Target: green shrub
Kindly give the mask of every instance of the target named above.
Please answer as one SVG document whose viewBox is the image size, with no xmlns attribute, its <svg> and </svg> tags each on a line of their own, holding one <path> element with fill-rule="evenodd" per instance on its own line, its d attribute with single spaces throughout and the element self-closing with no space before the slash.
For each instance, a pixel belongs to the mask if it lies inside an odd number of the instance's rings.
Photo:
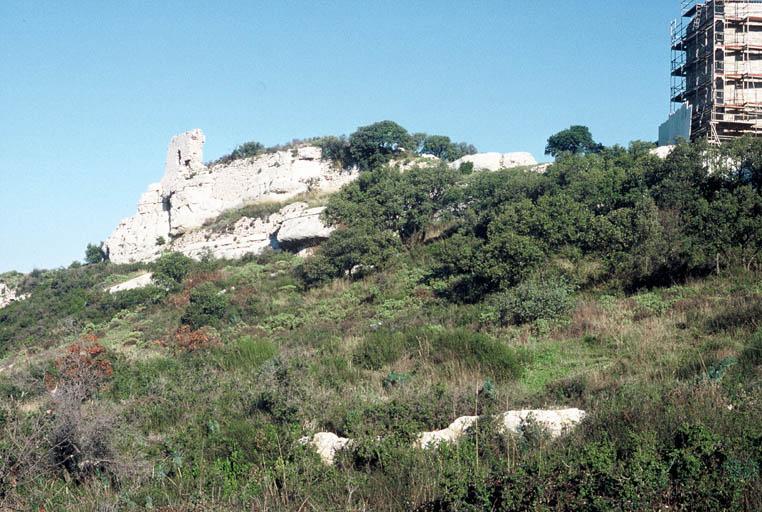
<svg viewBox="0 0 762 512">
<path fill-rule="evenodd" d="M 669 304 L 662 299 L 658 294 L 651 292 L 635 296 L 634 299 L 640 310 L 636 312 L 636 316 L 644 317 L 654 315 L 659 316 L 665 313 L 669 307 Z"/>
<path fill-rule="evenodd" d="M 441 363 L 451 361 L 456 361 L 467 367 L 480 370 L 498 380 L 512 380 L 518 378 L 522 372 L 521 358 L 515 351 L 503 343 L 486 335 L 465 329 L 455 329 L 434 334 L 431 343 L 431 358 L 434 363 Z"/>
<path fill-rule="evenodd" d="M 256 141 L 251 141 L 240 145 L 229 154 L 223 156 L 214 161 L 210 165 L 230 163 L 235 160 L 254 157 L 264 153 L 266 149 L 264 145 Z"/>
<path fill-rule="evenodd" d="M 166 290 L 152 285 L 141 288 L 121 291 L 110 295 L 110 300 L 106 303 L 108 307 L 112 308 L 114 312 L 134 307 L 139 305 L 156 304 L 160 303 L 166 295 Z"/>
<path fill-rule="evenodd" d="M 256 369 L 277 354 L 277 348 L 270 340 L 255 338 L 251 336 L 243 336 L 235 341 L 230 347 L 226 347 L 226 358 L 229 363 L 229 366 L 243 368 L 250 370 Z"/>
<path fill-rule="evenodd" d="M 382 121 L 367 126 L 359 127 L 349 138 L 349 152 L 353 161 L 361 171 L 367 171 L 380 167 L 389 161 L 394 155 L 410 148 L 413 140 L 405 129 L 393 121 Z"/>
<path fill-rule="evenodd" d="M 180 253 L 164 253 L 154 264 L 154 274 L 153 279 L 156 284 L 167 289 L 177 289 L 187 275 L 190 271 L 193 263 L 191 259 Z"/>
<path fill-rule="evenodd" d="M 220 321 L 225 317 L 229 306 L 229 302 L 227 297 L 222 291 L 218 290 L 214 283 L 206 282 L 192 289 L 190 293 L 190 301 L 181 320 L 183 324 L 187 324 L 193 329 L 198 329 L 207 325 L 217 327 L 220 325 Z"/>
<path fill-rule="evenodd" d="M 522 324 L 540 320 L 554 320 L 568 312 L 573 304 L 572 288 L 566 282 L 556 279 L 531 279 L 520 284 L 509 291 L 499 294 L 495 299 L 498 308 L 501 324 Z"/>
<path fill-rule="evenodd" d="M 398 332 L 394 332 L 384 330 L 374 332 L 365 337 L 361 343 L 357 348 L 353 356 L 353 363 L 365 369 L 374 370 L 379 370 L 384 366 L 395 362 L 403 356 L 406 346 L 406 339 L 404 335 Z"/>
</svg>

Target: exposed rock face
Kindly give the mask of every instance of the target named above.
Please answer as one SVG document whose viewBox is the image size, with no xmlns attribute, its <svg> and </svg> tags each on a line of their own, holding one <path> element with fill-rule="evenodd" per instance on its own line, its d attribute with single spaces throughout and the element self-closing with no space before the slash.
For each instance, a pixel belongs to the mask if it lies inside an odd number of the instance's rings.
<svg viewBox="0 0 762 512">
<path fill-rule="evenodd" d="M 149 272 L 141 275 L 119 284 L 105 289 L 112 294 L 122 291 L 143 288 L 153 283 L 153 273 Z"/>
<path fill-rule="evenodd" d="M 574 408 L 555 410 L 525 410 L 509 411 L 499 416 L 502 424 L 502 433 L 507 434 L 521 435 L 525 426 L 532 422 L 547 432 L 551 437 L 556 438 L 568 432 L 582 421 L 586 415 L 585 411 Z M 464 416 L 458 418 L 445 429 L 431 432 L 423 432 L 416 437 L 415 446 L 424 449 L 434 448 L 443 443 L 455 443 L 465 435 L 467 431 L 475 426 L 480 418 L 476 416 Z M 301 443 L 312 446 L 317 452 L 325 464 L 332 465 L 334 461 L 336 452 L 352 444 L 352 439 L 338 437 L 334 433 L 322 432 L 311 437 L 301 438 Z"/>
<path fill-rule="evenodd" d="M 279 248 L 283 246 L 297 251 L 312 246 L 329 237 L 334 228 L 323 225 L 319 217 L 324 208 L 309 208 L 308 203 L 296 202 L 286 206 L 279 211 L 264 218 L 241 217 L 229 230 L 217 232 L 209 228 L 204 228 L 187 233 L 176 240 L 172 245 L 173 249 L 197 260 L 208 254 L 216 258 L 233 259 L 240 258 L 247 254 L 258 254 L 268 248 Z"/>
<path fill-rule="evenodd" d="M 148 191 L 143 194 L 139 201 L 137 214 L 121 222 L 104 244 L 104 249 L 112 261 L 119 264 L 124 263 L 143 261 L 150 261 L 157 258 L 162 251 L 161 240 L 170 241 L 170 219 L 163 200 L 160 183 L 150 184 Z"/>
<path fill-rule="evenodd" d="M 4 283 L 0 282 L 0 309 L 4 308 L 11 304 L 12 302 L 24 300 L 29 297 L 27 295 L 18 295 L 16 290 L 11 288 Z"/>
<path fill-rule="evenodd" d="M 137 214 L 123 221 L 104 243 L 111 262 L 120 263 L 155 260 L 165 249 L 180 250 L 184 247 L 193 247 L 188 251 L 200 252 L 198 235 L 193 235 L 191 240 L 182 240 L 183 235 L 195 230 L 224 211 L 259 201 L 284 201 L 311 190 L 334 191 L 357 177 L 357 171 L 336 170 L 330 162 L 322 161 L 320 148 L 307 146 L 208 167 L 202 163 L 204 134 L 198 129 L 176 136 L 171 140 L 167 154 L 164 177 L 160 183 L 151 185 L 139 202 Z M 240 226 L 242 236 L 253 236 L 251 229 Z"/>
<path fill-rule="evenodd" d="M 512 168 L 526 166 L 536 166 L 538 163 L 530 153 L 525 152 L 503 153 L 490 152 L 488 153 L 480 153 L 471 155 L 467 155 L 455 161 L 450 164 L 451 168 L 455 169 L 459 168 L 461 164 L 471 162 L 474 166 L 474 170 L 478 170 L 495 171 L 506 168 Z"/>
</svg>

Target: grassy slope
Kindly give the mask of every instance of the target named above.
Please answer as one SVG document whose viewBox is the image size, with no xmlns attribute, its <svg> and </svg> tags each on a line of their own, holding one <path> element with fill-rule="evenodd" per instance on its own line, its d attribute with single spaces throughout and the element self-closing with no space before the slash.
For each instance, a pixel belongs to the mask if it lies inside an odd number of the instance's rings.
<svg viewBox="0 0 762 512">
<path fill-rule="evenodd" d="M 391 510 L 411 508 L 442 495 L 457 474 L 474 481 L 480 468 L 478 458 L 470 461 L 468 449 L 425 453 L 400 448 L 414 431 L 442 428 L 459 415 L 529 407 L 578 406 L 592 413 L 591 426 L 574 436 L 595 436 L 595 425 L 605 425 L 615 440 L 618 426 L 607 422 L 628 410 L 628 421 L 663 424 L 697 418 L 721 431 L 743 414 L 758 418 L 758 371 L 741 372 L 737 361 L 759 320 L 754 317 L 762 292 L 760 276 L 743 273 L 705 279 L 629 297 L 608 295 L 605 289 L 580 296 L 570 317 L 554 323 L 502 328 L 490 321 L 489 307 L 445 304 L 420 282 L 421 262 L 401 259 L 391 270 L 358 282 L 339 281 L 309 292 L 300 292 L 290 270 L 297 258 L 280 255 L 198 271 L 183 289 L 157 305 L 132 307 L 84 329 L 106 347 L 114 371 L 90 406 L 111 419 L 118 452 L 124 460 L 115 482 L 97 478 L 80 485 L 58 478 L 43 478 L 19 490 L 24 504 L 49 510 L 97 510 L 105 502 L 123 508 L 174 506 L 165 510 L 195 510 L 190 503 L 216 510 L 255 506 L 295 510 Z M 65 346 L 81 338 L 85 332 L 70 332 L 45 348 L 9 352 L 0 364 L 0 389 L 19 400 L 23 413 L 32 416 L 47 407 L 42 376 Z M 179 346 L 174 334 L 187 301 L 189 287 L 209 279 L 227 290 L 236 315 L 195 351 Z M 324 430 L 366 440 L 382 434 L 401 441 L 326 470 L 315 455 L 295 442 L 304 434 Z M 501 464 L 562 450 L 565 441 L 524 446 L 515 441 L 499 448 Z M 508 350 L 500 353 L 477 344 L 460 353 L 447 353 L 446 338 L 465 335 L 478 331 Z M 491 380 L 495 392 L 478 400 L 475 392 Z M 378 345 L 395 347 L 380 355 L 369 349 Z M 379 454 L 392 453 L 393 463 Z M 394 332 L 407 334 L 394 342 Z M 706 418 L 707 402 L 713 415 Z"/>
</svg>

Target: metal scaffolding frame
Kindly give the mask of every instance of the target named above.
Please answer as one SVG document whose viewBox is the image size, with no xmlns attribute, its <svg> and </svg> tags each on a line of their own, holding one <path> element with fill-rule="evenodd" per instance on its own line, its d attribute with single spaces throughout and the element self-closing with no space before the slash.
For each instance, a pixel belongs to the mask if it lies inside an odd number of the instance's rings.
<svg viewBox="0 0 762 512">
<path fill-rule="evenodd" d="M 762 59 L 762 40 L 749 37 L 755 27 L 762 32 L 762 11 L 750 9 L 752 4 L 761 4 L 762 0 L 681 0 L 681 17 L 671 23 L 671 112 L 675 112 L 682 104 L 687 103 L 693 106 L 691 125 L 692 138 L 706 138 L 715 143 L 745 134 L 762 135 L 762 93 L 758 94 L 757 88 L 762 92 L 762 68 L 756 74 L 751 63 L 752 58 Z"/>
</svg>

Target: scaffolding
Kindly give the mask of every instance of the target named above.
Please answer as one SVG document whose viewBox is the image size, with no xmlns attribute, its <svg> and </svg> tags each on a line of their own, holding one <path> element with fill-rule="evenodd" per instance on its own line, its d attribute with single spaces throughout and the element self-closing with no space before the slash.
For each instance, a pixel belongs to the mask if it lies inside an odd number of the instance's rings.
<svg viewBox="0 0 762 512">
<path fill-rule="evenodd" d="M 686 103 L 693 106 L 690 131 L 692 139 L 705 138 L 715 143 L 747 134 L 762 135 L 762 0 L 681 0 L 681 16 L 671 24 L 671 113 Z"/>
</svg>

